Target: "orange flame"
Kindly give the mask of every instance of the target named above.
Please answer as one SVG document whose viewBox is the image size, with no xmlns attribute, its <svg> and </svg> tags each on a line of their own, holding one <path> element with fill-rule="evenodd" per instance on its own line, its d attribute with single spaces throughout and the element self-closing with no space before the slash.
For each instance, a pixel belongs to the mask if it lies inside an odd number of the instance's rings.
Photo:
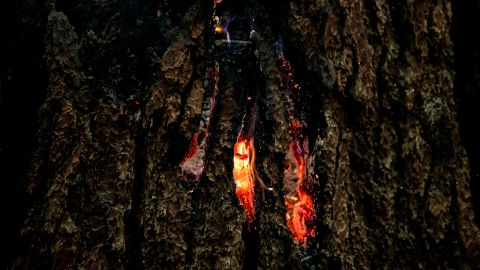
<svg viewBox="0 0 480 270">
<path fill-rule="evenodd" d="M 314 207 L 311 196 L 304 191 L 304 179 L 308 176 L 306 170 L 306 160 L 308 160 L 308 140 L 302 136 L 302 129 L 304 126 L 298 119 L 293 118 L 290 123 L 292 138 L 290 145 L 290 152 L 287 156 L 289 161 L 284 177 L 285 201 L 287 225 L 292 234 L 295 241 L 301 243 L 305 243 L 308 238 L 315 236 L 314 211 Z M 301 86 L 294 81 L 294 72 L 293 68 L 283 54 L 283 42 L 279 39 L 275 44 L 275 50 L 277 57 L 277 67 L 280 72 L 282 81 L 282 86 L 292 98 L 292 89 L 300 90 Z"/>
<path fill-rule="evenodd" d="M 215 105 L 215 100 L 218 90 L 217 85 L 219 73 L 218 70 L 218 64 L 216 62 L 215 66 L 209 69 L 208 72 L 210 79 L 210 83 L 211 95 L 208 101 L 204 101 L 202 112 L 202 120 L 198 132 L 194 133 L 192 140 L 186 153 L 185 154 L 183 159 L 179 165 L 180 172 L 179 175 L 184 182 L 197 183 L 200 181 L 204 168 L 204 161 L 206 149 L 207 147 L 210 123 Z M 201 139 L 199 144 L 199 138 Z"/>
<path fill-rule="evenodd" d="M 298 196 L 291 195 L 286 202 L 287 214 L 286 213 L 287 223 L 288 227 L 292 234 L 294 239 L 299 242 L 305 242 L 308 237 L 312 237 L 315 235 L 315 231 L 314 227 L 309 224 L 313 222 L 314 211 L 313 210 L 313 203 L 311 197 L 306 193 L 298 189 Z"/>
<path fill-rule="evenodd" d="M 234 147 L 234 165 L 233 174 L 236 186 L 236 195 L 244 209 L 246 217 L 249 223 L 254 219 L 254 213 L 255 209 L 254 200 L 254 182 L 255 178 L 254 167 L 254 157 L 255 153 L 253 141 L 253 138 L 249 140 L 240 135 Z"/>
<path fill-rule="evenodd" d="M 306 174 L 306 164 L 305 160 L 307 155 L 303 149 L 309 147 L 301 144 L 296 139 L 290 143 L 290 153 L 293 157 L 293 160 L 295 164 L 296 174 L 297 180 L 295 190 L 291 190 L 287 195 L 285 200 L 287 225 L 292 234 L 294 239 L 298 242 L 304 243 L 309 237 L 313 237 L 315 235 L 314 220 L 314 205 L 311 196 L 303 190 L 303 184 Z M 286 171 L 285 174 L 291 173 L 293 169 L 291 165 Z"/>
<path fill-rule="evenodd" d="M 216 33 L 221 33 L 225 30 L 219 25 L 216 25 L 214 29 Z"/>
<path fill-rule="evenodd" d="M 193 137 L 189 147 L 182 161 L 179 166 L 180 170 L 180 175 L 183 181 L 190 182 L 198 182 L 202 174 L 204 167 L 203 163 L 204 153 L 204 149 L 203 151 L 204 146 L 199 147 L 198 142 L 199 133 L 197 131 Z"/>
</svg>

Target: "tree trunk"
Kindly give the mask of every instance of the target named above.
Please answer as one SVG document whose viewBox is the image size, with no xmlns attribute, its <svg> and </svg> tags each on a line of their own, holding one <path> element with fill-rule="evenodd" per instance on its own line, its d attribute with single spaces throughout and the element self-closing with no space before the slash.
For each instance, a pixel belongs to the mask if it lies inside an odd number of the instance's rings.
<svg viewBox="0 0 480 270">
<path fill-rule="evenodd" d="M 480 265 L 480 236 L 471 198 L 469 159 L 461 141 L 454 92 L 454 45 L 450 32 L 452 25 L 452 9 L 450 1 L 322 1 L 213 0 L 191 1 L 77 1 L 57 0 L 43 4 L 41 28 L 44 32 L 44 60 L 49 80 L 45 99 L 39 110 L 39 129 L 27 188 L 32 206 L 20 232 L 20 246 L 10 267 L 14 269 L 342 269 L 474 269 Z M 248 141 L 248 163 L 254 201 L 250 206 L 240 187 L 240 179 L 235 175 L 237 146 Z M 295 211 L 305 197 L 311 199 L 313 207 L 301 203 L 307 234 L 295 235 Z"/>
</svg>

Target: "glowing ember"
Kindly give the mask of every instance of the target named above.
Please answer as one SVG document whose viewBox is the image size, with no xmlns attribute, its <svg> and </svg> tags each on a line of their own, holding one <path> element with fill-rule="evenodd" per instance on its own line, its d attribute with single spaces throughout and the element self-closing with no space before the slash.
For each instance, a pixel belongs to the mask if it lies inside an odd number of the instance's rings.
<svg viewBox="0 0 480 270">
<path fill-rule="evenodd" d="M 290 145 L 290 150 L 287 156 L 288 165 L 284 176 L 285 201 L 287 225 L 293 236 L 294 240 L 300 243 L 306 243 L 307 238 L 315 236 L 315 225 L 314 206 L 311 196 L 306 192 L 304 179 L 308 179 L 308 174 L 306 166 L 306 162 L 308 159 L 308 139 L 301 133 L 305 126 L 297 119 L 293 117 L 290 127 L 292 138 Z M 274 46 L 275 53 L 277 57 L 276 61 L 277 67 L 280 73 L 282 86 L 288 95 L 292 98 L 295 94 L 292 90 L 300 90 L 301 86 L 294 81 L 294 72 L 293 68 L 283 54 L 283 42 L 279 39 Z M 295 107 L 292 103 L 290 106 Z"/>
<path fill-rule="evenodd" d="M 292 234 L 294 239 L 299 242 L 305 242 L 308 237 L 312 237 L 315 235 L 315 231 L 312 225 L 314 213 L 313 208 L 313 203 L 311 197 L 304 192 L 300 191 L 298 193 L 299 197 L 292 196 L 286 201 L 287 213 L 287 223 L 288 227 Z"/>
<path fill-rule="evenodd" d="M 254 203 L 254 188 L 255 178 L 254 159 L 255 153 L 253 139 L 248 140 L 242 136 L 239 136 L 234 147 L 234 165 L 233 174 L 236 186 L 236 195 L 244 209 L 246 217 L 249 223 L 254 219 L 255 206 Z"/>
<path fill-rule="evenodd" d="M 298 90 L 301 88 L 299 84 L 294 82 L 294 72 L 293 68 L 285 57 L 283 53 L 283 42 L 279 39 L 275 44 L 274 46 L 276 55 L 277 56 L 276 63 L 278 70 L 280 71 L 282 86 L 289 93 L 291 93 L 292 89 Z"/>
<path fill-rule="evenodd" d="M 193 137 L 187 152 L 179 166 L 181 175 L 183 179 L 188 182 L 194 182 L 198 181 L 204 169 L 203 160 L 205 153 L 203 147 L 199 150 L 198 143 L 198 131 Z"/>
<path fill-rule="evenodd" d="M 201 118 L 202 120 L 199 128 L 199 132 L 196 132 L 193 137 L 187 152 L 179 166 L 181 179 L 185 182 L 190 183 L 194 183 L 199 181 L 204 169 L 204 161 L 208 140 L 208 131 L 210 127 L 210 123 L 215 105 L 215 100 L 218 89 L 217 85 L 219 72 L 218 71 L 218 64 L 214 64 L 216 65 L 208 71 L 208 75 L 211 93 L 210 98 L 204 100 Z M 199 144 L 199 138 L 201 138 L 201 142 Z"/>
<path fill-rule="evenodd" d="M 306 151 L 303 150 L 308 148 L 308 143 L 305 138 L 303 145 L 297 140 L 292 141 L 290 145 L 290 155 L 294 162 L 295 170 L 292 165 L 285 171 L 285 181 L 290 182 L 290 186 L 286 182 L 287 193 L 285 202 L 287 213 L 286 212 L 287 225 L 292 234 L 294 239 L 299 242 L 305 242 L 307 238 L 315 235 L 314 224 L 314 206 L 310 195 L 303 190 L 303 185 L 306 174 L 306 165 L 305 163 L 307 155 Z M 293 184 L 292 178 L 291 176 L 294 171 L 296 178 L 296 184 Z"/>
<path fill-rule="evenodd" d="M 234 21 L 235 19 L 230 17 L 226 15 L 220 18 L 220 17 L 215 15 L 215 13 L 214 12 L 213 20 L 214 32 L 217 34 L 224 34 L 226 39 L 228 43 L 231 43 L 230 33 L 229 33 L 228 29 L 230 22 Z"/>
<path fill-rule="evenodd" d="M 196 154 L 198 153 L 198 132 L 196 132 L 193 137 L 188 149 L 187 153 L 186 153 L 184 158 L 183 161 L 190 159 Z"/>
<path fill-rule="evenodd" d="M 215 26 L 215 32 L 218 33 L 222 33 L 223 32 L 223 28 L 219 25 Z"/>
</svg>

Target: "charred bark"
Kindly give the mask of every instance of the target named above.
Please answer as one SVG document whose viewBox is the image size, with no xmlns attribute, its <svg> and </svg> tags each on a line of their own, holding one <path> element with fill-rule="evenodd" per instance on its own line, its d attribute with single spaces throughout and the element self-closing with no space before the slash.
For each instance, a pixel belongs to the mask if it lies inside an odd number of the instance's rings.
<svg viewBox="0 0 480 270">
<path fill-rule="evenodd" d="M 478 165 L 474 137 L 465 135 L 469 128 L 465 115 L 472 106 L 462 102 L 469 92 L 454 96 L 455 67 L 460 71 L 462 55 L 455 57 L 452 36 L 452 7 L 450 1 L 232 1 L 56 1 L 25 5 L 42 7 L 35 15 L 43 19 L 36 27 L 42 35 L 42 50 L 48 86 L 39 111 L 37 140 L 28 177 L 29 211 L 20 231 L 19 244 L 10 269 L 67 269 L 71 268 L 132 269 L 405 269 L 473 269 L 480 265 L 480 234 L 474 213 L 472 192 L 478 196 L 478 184 L 470 186 Z M 234 145 L 241 136 L 250 138 L 254 145 L 255 215 L 251 221 L 237 198 L 233 173 Z M 313 199 L 314 215 L 307 225 L 314 227 L 315 235 L 300 242 L 290 231 L 287 195 L 302 191 Z M 305 175 L 300 175 L 299 154 L 305 159 Z M 297 174 L 285 175 L 294 165 Z M 460 102 L 460 127 L 456 100 Z M 195 162 L 180 166 L 194 156 Z M 458 88 L 469 89 L 457 81 Z"/>
</svg>

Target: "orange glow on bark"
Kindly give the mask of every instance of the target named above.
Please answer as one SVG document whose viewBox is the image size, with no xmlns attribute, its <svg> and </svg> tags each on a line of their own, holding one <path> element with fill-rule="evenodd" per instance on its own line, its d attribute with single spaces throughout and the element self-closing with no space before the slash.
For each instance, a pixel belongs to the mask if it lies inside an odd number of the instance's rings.
<svg viewBox="0 0 480 270">
<path fill-rule="evenodd" d="M 223 28 L 219 25 L 218 24 L 215 28 L 215 32 L 218 33 L 222 33 L 223 32 Z"/>
<path fill-rule="evenodd" d="M 295 241 L 304 244 L 308 238 L 315 236 L 315 227 L 314 223 L 315 219 L 314 206 L 311 195 L 306 192 L 304 180 L 309 178 L 306 165 L 308 160 L 308 139 L 302 135 L 302 130 L 306 128 L 306 124 L 300 121 L 292 116 L 290 124 L 290 131 L 292 136 L 292 140 L 290 144 L 290 150 L 286 157 L 288 163 L 284 173 L 284 188 L 287 225 Z M 295 96 L 293 90 L 301 91 L 302 87 L 294 81 L 294 70 L 283 54 L 283 43 L 280 38 L 275 44 L 276 62 L 278 70 L 280 73 L 282 87 L 292 100 Z M 293 110 L 296 106 L 290 100 Z"/>
<path fill-rule="evenodd" d="M 293 236 L 294 240 L 304 244 L 307 238 L 315 236 L 315 230 L 313 225 L 314 219 L 314 205 L 311 196 L 303 190 L 303 186 L 306 175 L 306 160 L 307 154 L 304 149 L 309 147 L 307 145 L 303 145 L 297 140 L 293 140 L 290 145 L 290 153 L 293 158 L 295 166 L 289 166 L 286 172 L 286 175 L 294 170 L 297 180 L 295 189 L 286 195 L 285 201 L 287 225 Z"/>
<path fill-rule="evenodd" d="M 236 187 L 236 195 L 244 209 L 246 217 L 249 223 L 254 219 L 255 206 L 254 203 L 254 184 L 255 180 L 254 165 L 254 158 L 255 152 L 253 144 L 253 139 L 249 140 L 240 135 L 234 147 L 234 165 L 233 174 Z"/>
<path fill-rule="evenodd" d="M 204 168 L 204 162 L 208 140 L 211 119 L 214 111 L 216 95 L 218 92 L 217 84 L 219 75 L 217 62 L 213 67 L 208 70 L 208 74 L 210 79 L 209 82 L 211 95 L 209 99 L 203 101 L 202 113 L 201 116 L 202 120 L 200 123 L 199 130 L 195 132 L 188 149 L 179 165 L 179 175 L 183 183 L 197 183 L 200 181 Z"/>
<path fill-rule="evenodd" d="M 308 237 L 313 237 L 315 234 L 315 229 L 307 223 L 311 223 L 314 215 L 313 207 L 313 203 L 311 197 L 306 193 L 298 189 L 298 196 L 290 196 L 286 202 L 287 214 L 286 213 L 287 223 L 288 227 L 292 234 L 294 239 L 299 242 L 305 242 Z"/>
<path fill-rule="evenodd" d="M 180 175 L 184 181 L 189 182 L 198 182 L 202 174 L 204 167 L 203 162 L 204 154 L 203 147 L 199 147 L 198 142 L 198 138 L 199 134 L 196 132 L 193 137 L 189 147 L 182 161 L 179 166 L 180 170 Z"/>
<path fill-rule="evenodd" d="M 192 140 L 186 153 L 182 161 L 183 164 L 186 160 L 187 160 L 192 158 L 198 151 L 198 132 L 197 132 L 195 133 L 194 134 Z"/>
</svg>

